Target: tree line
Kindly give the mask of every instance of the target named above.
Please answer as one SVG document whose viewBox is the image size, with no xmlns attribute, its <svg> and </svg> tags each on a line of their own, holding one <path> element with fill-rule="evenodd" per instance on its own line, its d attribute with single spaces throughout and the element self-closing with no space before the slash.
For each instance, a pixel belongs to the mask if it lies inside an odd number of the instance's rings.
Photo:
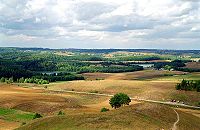
<svg viewBox="0 0 200 130">
<path fill-rule="evenodd" d="M 186 62 L 188 61 L 176 60 L 175 60 L 171 62 L 162 62 L 154 63 L 154 68 L 159 70 L 160 69 L 162 68 L 171 69 L 169 68 L 177 70 L 178 69 L 181 67 L 184 67 Z"/>
<path fill-rule="evenodd" d="M 23 77 L 19 78 L 15 78 L 15 79 L 12 77 L 8 78 L 6 77 L 2 77 L 0 78 L 0 82 L 11 83 L 15 83 L 13 82 L 20 83 L 29 83 L 44 84 L 49 84 L 49 82 L 64 81 L 80 80 L 84 80 L 84 77 L 80 75 L 68 73 L 55 73 L 53 74 L 40 74 L 33 76 L 29 78 L 25 78 Z"/>
<path fill-rule="evenodd" d="M 43 79 L 31 78 L 25 78 L 23 77 L 16 80 L 13 79 L 13 77 L 8 78 L 2 77 L 0 78 L 0 82 L 5 83 L 15 83 L 13 82 L 20 83 L 29 83 L 44 84 L 49 84 L 49 81 Z"/>
</svg>

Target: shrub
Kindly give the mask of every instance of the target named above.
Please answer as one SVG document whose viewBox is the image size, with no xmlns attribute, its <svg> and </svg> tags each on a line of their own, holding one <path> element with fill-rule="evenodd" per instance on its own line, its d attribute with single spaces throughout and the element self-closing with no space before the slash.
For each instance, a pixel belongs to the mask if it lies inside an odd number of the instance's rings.
<svg viewBox="0 0 200 130">
<path fill-rule="evenodd" d="M 18 82 L 20 83 L 24 83 L 24 77 L 23 77 L 19 79 Z"/>
<path fill-rule="evenodd" d="M 34 115 L 33 119 L 40 118 L 42 117 L 42 115 L 38 113 L 34 113 L 36 114 Z"/>
<path fill-rule="evenodd" d="M 0 82 L 5 82 L 5 78 L 3 76 L 0 80 Z"/>
<path fill-rule="evenodd" d="M 98 93 L 98 91 L 97 90 L 94 90 L 90 91 L 90 93 Z"/>
<path fill-rule="evenodd" d="M 26 122 L 22 122 L 21 126 L 22 124 L 22 126 L 26 124 Z"/>
<path fill-rule="evenodd" d="M 196 104 L 199 108 L 200 106 L 200 102 L 197 102 Z"/>
<path fill-rule="evenodd" d="M 65 115 L 65 113 L 61 111 L 59 111 L 58 115 Z"/>
<path fill-rule="evenodd" d="M 109 111 L 109 109 L 104 107 L 104 108 L 101 109 L 101 112 L 105 112 Z"/>
</svg>

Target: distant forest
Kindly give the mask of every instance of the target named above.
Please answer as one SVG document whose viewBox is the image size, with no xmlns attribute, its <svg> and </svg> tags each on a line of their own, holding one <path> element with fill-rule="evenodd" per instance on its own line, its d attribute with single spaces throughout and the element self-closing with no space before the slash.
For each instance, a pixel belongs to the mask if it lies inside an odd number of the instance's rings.
<svg viewBox="0 0 200 130">
<path fill-rule="evenodd" d="M 166 54 L 176 55 L 189 54 L 195 54 L 200 55 L 200 50 L 172 50 L 156 49 L 78 49 L 74 48 L 64 49 L 57 49 L 41 48 L 22 48 L 10 47 L 10 49 L 26 51 L 28 50 L 33 51 L 62 51 L 77 52 L 94 53 L 109 53 L 122 51 L 127 52 L 142 52 L 149 53 Z M 3 50 L 7 50 L 7 48 L 0 48 L 0 53 Z"/>
</svg>

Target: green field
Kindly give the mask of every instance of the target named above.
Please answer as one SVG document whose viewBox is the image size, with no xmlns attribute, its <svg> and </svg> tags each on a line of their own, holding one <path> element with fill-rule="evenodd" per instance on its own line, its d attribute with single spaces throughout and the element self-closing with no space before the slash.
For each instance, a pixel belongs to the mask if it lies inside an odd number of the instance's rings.
<svg viewBox="0 0 200 130">
<path fill-rule="evenodd" d="M 34 115 L 34 113 L 26 112 L 18 110 L 5 108 L 0 108 L 0 117 L 5 120 L 9 121 L 20 122 L 27 122 L 33 119 Z"/>
</svg>

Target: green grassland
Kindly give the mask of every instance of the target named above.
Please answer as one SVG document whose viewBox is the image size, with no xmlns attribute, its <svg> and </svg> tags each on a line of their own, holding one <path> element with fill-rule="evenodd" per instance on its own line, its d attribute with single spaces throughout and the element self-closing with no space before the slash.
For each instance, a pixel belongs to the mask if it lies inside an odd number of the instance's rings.
<svg viewBox="0 0 200 130">
<path fill-rule="evenodd" d="M 0 108 L 0 117 L 5 120 L 19 122 L 26 122 L 32 120 L 34 116 L 34 113 L 26 112 L 18 110 L 5 108 Z"/>
</svg>

